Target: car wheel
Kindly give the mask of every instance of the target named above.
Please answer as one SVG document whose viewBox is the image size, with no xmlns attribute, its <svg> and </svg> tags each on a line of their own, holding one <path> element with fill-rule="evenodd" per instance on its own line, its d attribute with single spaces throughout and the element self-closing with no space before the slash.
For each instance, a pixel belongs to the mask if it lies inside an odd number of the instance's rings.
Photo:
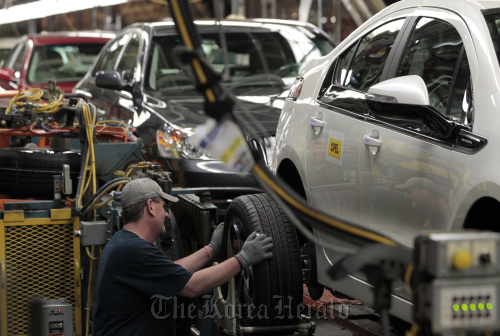
<svg viewBox="0 0 500 336">
<path fill-rule="evenodd" d="M 249 234 L 255 231 L 264 233 L 273 239 L 273 256 L 266 260 L 243 271 L 234 278 L 235 300 L 238 306 L 241 326 L 272 326 L 292 324 L 297 322 L 300 317 L 299 306 L 302 302 L 302 286 L 300 249 L 295 229 L 287 217 L 272 199 L 266 194 L 256 194 L 240 196 L 234 199 L 229 206 L 225 217 L 224 238 L 227 256 L 231 257 L 239 252 Z M 229 289 L 222 295 L 227 299 Z"/>
<path fill-rule="evenodd" d="M 0 194 L 19 197 L 31 197 L 48 198 L 52 199 L 54 196 L 54 182 L 53 175 L 61 175 L 63 163 L 70 165 L 70 176 L 73 182 L 73 191 L 76 191 L 80 170 L 81 156 L 79 151 L 72 150 L 37 149 L 15 148 L 0 148 Z"/>
</svg>

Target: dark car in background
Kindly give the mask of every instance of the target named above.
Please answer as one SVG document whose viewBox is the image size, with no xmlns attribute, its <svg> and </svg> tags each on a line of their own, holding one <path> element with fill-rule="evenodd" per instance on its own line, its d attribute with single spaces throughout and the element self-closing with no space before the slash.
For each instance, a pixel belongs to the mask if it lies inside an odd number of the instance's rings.
<svg viewBox="0 0 500 336">
<path fill-rule="evenodd" d="M 231 172 L 220 162 L 191 145 L 189 140 L 196 126 L 204 123 L 207 119 L 204 110 L 204 98 L 196 90 L 190 77 L 178 67 L 173 51 L 181 42 L 173 22 L 137 23 L 125 28 L 103 49 L 93 67 L 76 86 L 74 92 L 86 95 L 90 102 L 103 111 L 101 118 L 127 121 L 134 129 L 136 135 L 144 140 L 148 160 L 160 162 L 164 168 L 173 174 L 174 186 L 209 189 L 213 194 L 221 191 L 225 198 L 231 193 L 247 193 L 258 189 L 256 182 L 251 175 Z M 311 24 L 289 21 L 249 19 L 249 20 L 195 21 L 201 40 L 202 47 L 208 61 L 221 76 L 223 85 L 234 94 L 238 102 L 234 110 L 259 127 L 259 131 L 254 134 L 244 134 L 262 145 L 263 153 L 272 151 L 273 140 L 283 100 L 303 61 L 327 54 L 334 48 L 334 44 L 326 34 Z"/>
<path fill-rule="evenodd" d="M 45 87 L 50 79 L 54 80 L 59 87 L 66 93 L 71 93 L 74 85 L 83 77 L 92 65 L 97 55 L 105 44 L 113 37 L 115 33 L 93 32 L 60 32 L 56 33 L 45 33 L 23 36 L 11 50 L 9 54 L 2 60 L 0 72 L 0 87 L 6 90 L 13 90 Z"/>
</svg>

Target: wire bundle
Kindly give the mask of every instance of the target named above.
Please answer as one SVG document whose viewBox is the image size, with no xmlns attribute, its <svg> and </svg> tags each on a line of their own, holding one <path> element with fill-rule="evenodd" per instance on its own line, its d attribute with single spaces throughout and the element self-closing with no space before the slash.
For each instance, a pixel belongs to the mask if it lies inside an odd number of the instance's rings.
<svg viewBox="0 0 500 336">
<path fill-rule="evenodd" d="M 94 136 L 97 119 L 97 112 L 95 106 L 91 105 L 83 105 L 82 109 L 83 125 L 81 126 L 85 127 L 85 142 L 87 146 L 84 147 L 85 158 L 82 162 L 80 177 L 76 198 L 76 209 L 78 210 L 82 208 L 82 202 L 83 196 L 89 188 L 90 184 L 92 184 L 92 194 L 95 194 L 97 190 L 97 185 L 95 164 Z"/>
<path fill-rule="evenodd" d="M 33 110 L 37 112 L 45 113 L 50 114 L 54 113 L 60 110 L 63 106 L 63 99 L 64 95 L 61 93 L 57 99 L 52 101 L 49 103 L 42 103 L 41 99 L 44 93 L 42 89 L 38 88 L 32 88 L 28 90 L 19 90 L 17 94 L 12 98 L 5 112 L 6 116 L 9 113 L 14 105 L 24 108 L 26 103 L 30 103 L 34 104 Z M 19 101 L 24 99 L 26 102 Z"/>
</svg>

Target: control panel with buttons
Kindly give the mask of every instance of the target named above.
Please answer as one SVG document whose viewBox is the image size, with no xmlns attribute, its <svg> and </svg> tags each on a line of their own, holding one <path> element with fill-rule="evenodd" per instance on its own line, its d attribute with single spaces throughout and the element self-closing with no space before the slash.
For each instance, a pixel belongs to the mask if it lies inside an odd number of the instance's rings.
<svg viewBox="0 0 500 336">
<path fill-rule="evenodd" d="M 415 298 L 414 314 L 415 320 L 422 324 L 428 324 L 433 334 L 442 334 L 470 330 L 479 331 L 496 330 L 500 329 L 500 312 L 498 308 L 500 300 L 500 234 L 491 232 L 460 232 L 454 233 L 431 233 L 418 237 L 415 242 L 414 269 L 415 279 L 411 280 Z"/>
</svg>

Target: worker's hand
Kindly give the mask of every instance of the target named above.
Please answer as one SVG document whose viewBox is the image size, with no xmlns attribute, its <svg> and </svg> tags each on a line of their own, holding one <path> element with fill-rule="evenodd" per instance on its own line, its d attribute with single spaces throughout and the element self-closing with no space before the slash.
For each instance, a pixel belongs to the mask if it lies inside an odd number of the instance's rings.
<svg viewBox="0 0 500 336">
<path fill-rule="evenodd" d="M 262 233 L 252 232 L 248 237 L 243 245 L 241 250 L 236 257 L 241 257 L 240 260 L 242 261 L 244 269 L 249 267 L 249 266 L 257 264 L 266 259 L 272 257 L 273 253 L 271 251 L 273 247 L 272 238 L 267 236 Z"/>
<path fill-rule="evenodd" d="M 221 222 L 215 229 L 212 235 L 210 243 L 208 245 L 212 247 L 215 251 L 217 255 L 222 247 L 223 236 L 224 226 L 224 222 Z"/>
</svg>

